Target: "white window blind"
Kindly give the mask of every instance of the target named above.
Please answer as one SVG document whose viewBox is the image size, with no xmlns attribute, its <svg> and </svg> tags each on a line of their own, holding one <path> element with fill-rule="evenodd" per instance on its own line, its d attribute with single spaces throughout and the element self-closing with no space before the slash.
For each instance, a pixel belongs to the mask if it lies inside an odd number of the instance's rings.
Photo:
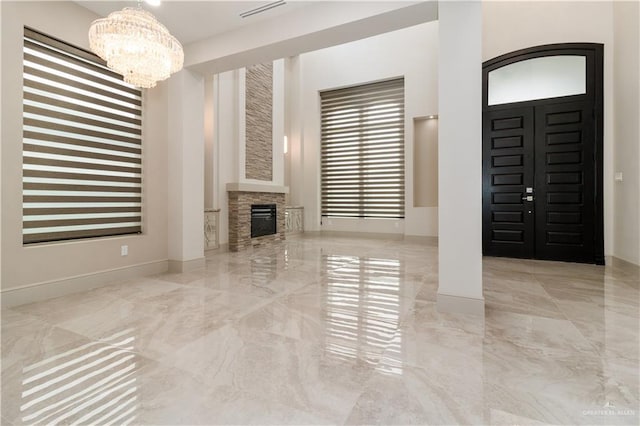
<svg viewBox="0 0 640 426">
<path fill-rule="evenodd" d="M 23 243 L 30 243 L 134 233 L 141 233 L 141 165 L 142 161 L 141 130 L 141 90 L 123 82 L 121 76 L 109 70 L 99 58 L 91 53 L 29 29 L 24 28 L 23 157 Z"/>
<path fill-rule="evenodd" d="M 404 181 L 404 78 L 328 91 L 321 92 L 321 176 L 322 216 L 403 218 L 405 197 Z"/>
</svg>

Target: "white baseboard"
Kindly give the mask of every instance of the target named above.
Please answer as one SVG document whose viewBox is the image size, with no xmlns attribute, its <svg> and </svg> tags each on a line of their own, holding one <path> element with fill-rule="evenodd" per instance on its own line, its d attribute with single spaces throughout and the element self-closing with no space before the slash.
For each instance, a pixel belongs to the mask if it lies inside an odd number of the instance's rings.
<svg viewBox="0 0 640 426">
<path fill-rule="evenodd" d="M 640 266 L 632 262 L 618 257 L 612 256 L 605 256 L 606 264 L 611 266 L 623 269 L 627 269 L 631 270 L 635 269 L 640 268 Z"/>
<path fill-rule="evenodd" d="M 403 240 L 404 236 L 403 234 L 385 233 L 364 232 L 350 231 L 334 231 L 322 230 L 320 231 L 305 231 L 305 233 L 310 233 L 317 232 L 316 236 L 317 235 L 328 237 L 347 238 L 363 238 L 376 239 L 395 240 L 399 241 Z"/>
<path fill-rule="evenodd" d="M 430 246 L 437 246 L 438 242 L 438 236 L 427 236 L 411 235 L 387 233 L 362 232 L 354 231 L 335 231 L 321 230 L 319 231 L 304 231 L 304 233 L 299 233 L 287 234 L 287 237 L 304 237 L 305 235 L 309 237 L 314 236 L 353 238 L 365 238 L 389 240 L 413 242 L 418 243 L 423 243 Z"/>
<path fill-rule="evenodd" d="M 404 241 L 411 242 L 422 243 L 431 246 L 438 246 L 438 237 L 436 236 L 423 236 L 409 235 L 405 235 L 404 237 Z"/>
<path fill-rule="evenodd" d="M 437 296 L 437 311 L 445 313 L 454 313 L 476 315 L 484 317 L 485 311 L 485 304 L 484 299 L 469 298 L 438 293 Z"/>
<path fill-rule="evenodd" d="M 207 255 L 219 253 L 228 252 L 228 243 L 221 243 L 223 244 L 219 244 L 217 248 L 213 248 L 207 249 L 205 251 L 205 257 L 207 257 Z"/>
<path fill-rule="evenodd" d="M 172 260 L 168 260 L 168 268 L 170 272 L 178 273 L 187 272 L 193 271 L 205 267 L 206 263 L 205 257 L 200 258 L 186 261 Z"/>
<path fill-rule="evenodd" d="M 221 243 L 217 249 L 210 250 L 205 253 L 209 254 L 222 253 L 229 252 L 229 244 L 227 243 Z"/>
<path fill-rule="evenodd" d="M 44 300 L 97 288 L 118 280 L 123 280 L 161 273 L 168 271 L 168 260 L 159 260 L 120 268 L 116 268 L 67 278 L 31 284 L 13 288 L 4 289 L 0 292 L 1 296 L 1 307 L 6 308 Z"/>
</svg>

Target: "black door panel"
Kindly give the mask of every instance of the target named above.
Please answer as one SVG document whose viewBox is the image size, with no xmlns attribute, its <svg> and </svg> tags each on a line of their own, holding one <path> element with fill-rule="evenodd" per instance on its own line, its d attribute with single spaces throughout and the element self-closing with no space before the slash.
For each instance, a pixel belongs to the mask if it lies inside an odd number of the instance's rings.
<svg viewBox="0 0 640 426">
<path fill-rule="evenodd" d="M 483 211 L 487 213 L 483 215 L 483 248 L 486 255 L 533 258 L 534 248 L 534 226 L 533 215 L 529 212 L 532 206 L 522 198 L 526 196 L 526 187 L 533 187 L 534 176 L 533 171 L 533 112 L 530 108 L 513 109 L 494 112 L 484 115 L 484 137 L 483 156 L 484 184 Z"/>
<path fill-rule="evenodd" d="M 535 200 L 536 222 L 536 258 L 558 260 L 585 262 L 594 262 L 594 217 L 595 213 L 594 186 L 594 155 L 595 137 L 591 102 L 573 102 L 535 106 L 535 157 L 536 195 Z M 555 143 L 557 134 L 574 136 L 561 144 Z"/>
</svg>

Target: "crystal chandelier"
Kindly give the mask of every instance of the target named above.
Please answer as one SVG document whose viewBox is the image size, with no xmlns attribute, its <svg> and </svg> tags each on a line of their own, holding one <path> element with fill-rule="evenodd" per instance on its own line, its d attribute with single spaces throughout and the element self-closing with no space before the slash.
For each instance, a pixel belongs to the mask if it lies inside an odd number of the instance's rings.
<svg viewBox="0 0 640 426">
<path fill-rule="evenodd" d="M 157 81 L 165 80 L 172 74 L 182 69 L 184 58 L 183 48 L 179 41 L 149 12 L 138 6 L 138 8 L 127 8 L 109 14 L 107 18 L 99 19 L 92 23 L 89 30 L 89 41 L 91 50 L 107 62 L 107 66 L 123 76 L 124 81 L 141 88 L 150 88 L 155 86 Z"/>
</svg>

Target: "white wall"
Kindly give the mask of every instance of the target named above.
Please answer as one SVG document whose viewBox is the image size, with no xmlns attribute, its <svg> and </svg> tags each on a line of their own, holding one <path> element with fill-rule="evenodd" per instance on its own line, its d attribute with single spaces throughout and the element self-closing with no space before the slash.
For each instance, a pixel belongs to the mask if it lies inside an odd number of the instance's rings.
<svg viewBox="0 0 640 426">
<path fill-rule="evenodd" d="M 204 137 L 205 141 L 204 176 L 204 205 L 205 209 L 210 209 L 214 208 L 215 179 L 215 175 L 214 171 L 217 167 L 215 160 L 217 157 L 216 147 L 214 141 L 214 103 L 213 76 L 209 76 L 205 78 L 204 87 Z"/>
<path fill-rule="evenodd" d="M 214 118 L 214 143 L 218 155 L 214 160 L 214 179 L 216 183 L 214 187 L 214 208 L 220 208 L 218 228 L 219 244 L 228 244 L 228 197 L 225 184 L 232 182 L 237 182 L 239 174 L 238 169 L 239 159 L 238 146 L 238 70 L 234 70 L 215 75 L 213 80 Z"/>
<path fill-rule="evenodd" d="M 87 32 L 90 24 L 97 16 L 71 2 L 2 2 L 2 23 L 1 32 L 2 54 L 2 168 L 2 288 L 3 304 L 21 303 L 94 286 L 119 277 L 167 270 L 167 112 L 166 108 L 167 92 L 164 83 L 144 93 L 143 138 L 143 235 L 137 235 L 22 246 L 22 46 L 23 26 L 28 26 L 81 47 L 88 48 Z M 120 245 L 129 245 L 129 256 L 120 257 Z"/>
<path fill-rule="evenodd" d="M 614 103 L 613 68 L 614 64 L 613 25 L 613 2 L 597 2 L 543 1 L 532 0 L 528 1 L 483 1 L 483 61 L 517 50 L 544 44 L 574 42 L 604 43 L 604 206 L 605 255 L 612 255 L 614 251 L 614 218 L 619 212 L 614 209 L 614 189 L 613 166 L 614 138 Z"/>
<path fill-rule="evenodd" d="M 437 87 L 438 22 L 431 22 L 373 37 L 300 55 L 290 69 L 294 81 L 298 82 L 289 98 L 293 104 L 292 109 L 300 112 L 300 116 L 291 122 L 289 139 L 291 166 L 291 204 L 305 206 L 305 230 L 316 231 L 321 229 L 320 220 L 320 110 L 319 91 L 404 76 L 405 80 L 405 191 L 406 203 L 404 220 L 331 218 L 331 225 L 327 219 L 323 221 L 322 230 L 405 234 L 410 235 L 437 235 L 437 208 L 413 208 L 413 118 L 437 113 L 438 104 Z"/>
<path fill-rule="evenodd" d="M 288 137 L 288 153 L 286 159 L 287 181 L 284 182 L 290 189 L 287 202 L 290 205 L 302 206 L 305 185 L 304 184 L 304 176 L 303 159 L 304 147 L 302 142 L 303 134 L 303 119 L 304 112 L 299 108 L 302 104 L 302 92 L 301 87 L 302 83 L 301 66 L 301 61 L 299 56 L 287 58 L 285 62 L 286 66 L 285 83 L 286 114 L 285 119 L 286 127 L 285 131 Z M 295 181 L 295 186 L 290 183 Z"/>
<path fill-rule="evenodd" d="M 614 132 L 615 138 L 614 171 L 623 173 L 623 181 L 614 183 L 615 188 L 614 207 L 614 242 L 613 255 L 621 259 L 640 265 L 640 98 L 640 2 L 615 2 L 614 7 L 614 35 L 615 41 L 614 64 Z"/>
</svg>

